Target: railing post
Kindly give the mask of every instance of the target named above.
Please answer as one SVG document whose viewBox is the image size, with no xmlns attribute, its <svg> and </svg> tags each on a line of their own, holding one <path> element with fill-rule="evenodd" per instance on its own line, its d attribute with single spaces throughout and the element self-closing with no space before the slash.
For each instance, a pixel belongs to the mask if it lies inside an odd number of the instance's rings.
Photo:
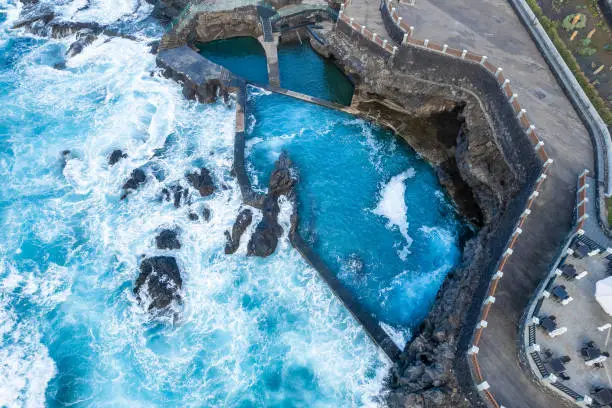
<svg viewBox="0 0 612 408">
<path fill-rule="evenodd" d="M 461 54 L 461 58 L 464 59 L 465 59 L 467 52 L 467 50 L 463 49 Z"/>
<path fill-rule="evenodd" d="M 407 43 L 409 34 L 407 33 L 406 32 L 403 36 L 403 38 L 401 44 L 404 45 Z"/>
<path fill-rule="evenodd" d="M 429 39 L 425 39 L 424 42 L 424 47 L 425 47 L 427 48 L 429 43 Z"/>
<path fill-rule="evenodd" d="M 442 53 L 443 53 L 445 54 L 447 50 L 448 46 L 449 45 L 445 44 L 443 46 Z"/>
</svg>

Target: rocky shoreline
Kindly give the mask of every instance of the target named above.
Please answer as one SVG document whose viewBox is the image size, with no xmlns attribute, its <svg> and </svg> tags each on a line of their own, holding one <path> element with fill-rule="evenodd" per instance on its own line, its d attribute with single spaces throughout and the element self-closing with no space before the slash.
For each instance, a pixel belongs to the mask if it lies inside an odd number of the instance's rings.
<svg viewBox="0 0 612 408">
<path fill-rule="evenodd" d="M 438 61 L 425 51 L 402 46 L 403 53 L 389 59 L 370 50 L 367 44 L 355 47 L 356 38 L 350 38 L 350 31 L 335 30 L 321 33 L 325 40 L 324 46 L 311 41 L 312 46 L 323 55 L 330 58 L 355 82 L 356 90 L 351 106 L 373 121 L 391 129 L 435 167 L 439 179 L 455 202 L 459 211 L 482 229 L 465 244 L 461 266 L 447 275 L 431 310 L 391 371 L 386 401 L 389 407 L 479 407 L 483 402 L 474 394 L 465 354 L 476 316 L 480 310 L 481 296 L 506 242 L 540 168 L 540 164 L 514 117 L 504 117 L 506 102 L 498 98 L 499 87 L 488 87 L 486 80 L 480 83 L 473 76 L 478 76 L 478 67 L 454 66 L 449 58 Z M 446 64 L 446 72 L 438 72 L 437 64 Z"/>
<path fill-rule="evenodd" d="M 471 378 L 465 362 L 465 339 L 471 337 L 474 320 L 480 306 L 480 294 L 495 266 L 537 172 L 539 162 L 522 131 L 520 139 L 515 139 L 515 119 L 508 119 L 502 109 L 497 112 L 499 87 L 488 89 L 488 83 L 474 78 L 462 67 L 449 64 L 441 74 L 434 68 L 449 61 L 407 46 L 391 61 L 341 30 L 320 32 L 326 46 L 311 41 L 313 48 L 334 61 L 357 85 L 352 105 L 365 117 L 392 130 L 437 168 L 437 176 L 466 218 L 481 227 L 477 235 L 466 243 L 461 266 L 447 276 L 433 307 L 391 371 L 386 402 L 390 407 L 458 407 L 479 406 L 479 399 L 470 397 L 471 387 L 462 385 Z M 164 308 L 174 301 L 180 302 L 181 277 L 173 257 L 144 258 L 134 291 L 141 294 L 141 286 L 161 293 L 162 299 L 148 307 Z M 179 37 L 180 42 L 203 41 L 225 35 L 261 35 L 252 9 L 243 8 L 247 17 L 238 28 L 232 25 L 240 16 L 240 9 L 213 16 L 201 15 Z M 114 35 L 98 25 L 80 26 L 54 22 L 54 16 L 32 2 L 15 27 L 25 27 L 35 33 L 56 36 L 80 33 L 69 55 L 77 54 L 99 34 Z M 269 254 L 277 238 L 278 195 L 275 206 L 270 199 L 268 220 L 261 229 L 264 248 L 249 244 L 251 254 Z M 209 103 L 224 87 L 216 81 L 203 88 L 194 88 L 185 95 Z M 162 18 L 175 18 L 184 3 L 158 1 L 155 8 Z M 236 232 L 229 234 L 227 251 L 234 252 L 249 215 L 240 213 Z M 145 182 L 145 176 L 136 169 L 124 187 L 125 195 Z M 149 277 L 158 269 L 173 284 L 160 286 Z M 170 240 L 170 248 L 177 248 L 176 237 L 166 236 L 161 241 Z M 174 44 L 166 38 L 165 46 Z M 468 67 L 478 77 L 479 71 Z M 194 173 L 193 178 L 207 175 Z M 297 217 L 294 213 L 292 227 Z"/>
</svg>

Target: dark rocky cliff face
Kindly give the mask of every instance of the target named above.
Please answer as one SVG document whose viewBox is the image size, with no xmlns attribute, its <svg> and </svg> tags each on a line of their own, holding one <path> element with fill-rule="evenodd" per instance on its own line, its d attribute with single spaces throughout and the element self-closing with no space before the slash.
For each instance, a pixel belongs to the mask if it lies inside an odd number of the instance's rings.
<svg viewBox="0 0 612 408">
<path fill-rule="evenodd" d="M 356 84 L 352 105 L 365 116 L 393 130 L 436 167 L 439 180 L 447 189 L 460 211 L 481 228 L 476 236 L 466 243 L 461 265 L 448 275 L 427 318 L 423 322 L 391 371 L 387 404 L 393 408 L 422 407 L 473 407 L 482 404 L 469 387 L 471 375 L 465 363 L 465 339 L 471 337 L 472 321 L 479 312 L 479 297 L 487 285 L 489 272 L 493 270 L 541 165 L 493 80 L 477 66 L 451 61 L 448 57 L 431 55 L 427 52 L 404 47 L 391 59 L 378 48 L 343 33 L 339 23 L 337 31 L 324 33 L 327 45 L 316 50 L 333 59 Z"/>
<path fill-rule="evenodd" d="M 478 225 L 490 223 L 495 216 L 518 190 L 525 179 L 509 161 L 496 138 L 492 124 L 478 97 L 468 89 L 447 86 L 420 78 L 410 69 L 405 70 L 390 67 L 384 59 L 372 57 L 364 58 L 361 51 L 340 34 L 330 32 L 328 50 L 349 76 L 357 80 L 352 105 L 368 117 L 392 129 L 426 159 L 438 168 L 439 177 L 458 207 L 473 222 Z"/>
</svg>

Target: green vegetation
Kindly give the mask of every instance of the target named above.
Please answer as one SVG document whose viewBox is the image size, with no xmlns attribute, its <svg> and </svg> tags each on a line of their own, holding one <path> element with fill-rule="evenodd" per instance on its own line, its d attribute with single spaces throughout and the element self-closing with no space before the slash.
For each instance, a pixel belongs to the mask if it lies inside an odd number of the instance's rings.
<svg viewBox="0 0 612 408">
<path fill-rule="evenodd" d="M 574 13 L 576 14 L 571 14 L 565 17 L 562 23 L 562 26 L 565 30 L 570 31 L 586 27 L 586 23 L 587 19 L 585 14 L 579 13 Z M 572 22 L 577 15 L 579 18 L 575 24 L 572 24 Z"/>
<path fill-rule="evenodd" d="M 586 38 L 582 40 L 581 39 L 582 48 L 579 49 L 578 52 L 581 56 L 590 56 L 594 55 L 597 51 L 597 49 L 589 46 L 591 44 L 591 40 L 590 38 Z"/>
<path fill-rule="evenodd" d="M 606 198 L 606 203 L 608 220 L 608 224 L 611 225 L 612 225 L 612 198 Z"/>
<path fill-rule="evenodd" d="M 542 10 L 537 3 L 537 0 L 526 0 L 560 54 L 569 68 L 573 73 L 578 82 L 604 121 L 608 125 L 612 125 L 612 112 L 607 106 L 603 98 L 598 94 L 596 89 L 590 84 L 588 79 L 582 71 L 578 63 L 559 35 L 555 23 L 545 16 Z"/>
</svg>

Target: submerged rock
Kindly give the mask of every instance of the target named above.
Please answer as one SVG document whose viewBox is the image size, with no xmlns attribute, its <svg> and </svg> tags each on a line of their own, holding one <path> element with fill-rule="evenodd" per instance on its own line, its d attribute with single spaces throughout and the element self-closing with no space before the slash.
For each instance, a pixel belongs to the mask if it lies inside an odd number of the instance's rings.
<svg viewBox="0 0 612 408">
<path fill-rule="evenodd" d="M 202 215 L 205 221 L 209 221 L 211 216 L 211 210 L 207 207 L 205 206 L 202 211 Z"/>
<path fill-rule="evenodd" d="M 82 52 L 84 48 L 92 43 L 98 36 L 91 30 L 86 29 L 78 33 L 76 41 L 72 43 L 66 53 L 66 57 L 70 58 Z"/>
<path fill-rule="evenodd" d="M 178 235 L 176 231 L 166 229 L 161 231 L 155 239 L 156 241 L 156 245 L 158 249 L 167 249 L 171 250 L 176 249 L 181 249 L 181 244 L 178 239 Z"/>
<path fill-rule="evenodd" d="M 169 306 L 172 301 L 182 301 L 179 293 L 182 286 L 182 280 L 178 266 L 174 257 L 166 256 L 155 256 L 143 260 L 140 266 L 140 273 L 136 281 L 133 291 L 138 301 L 142 302 L 146 299 L 149 303 L 148 310 L 159 309 L 163 309 Z"/>
<path fill-rule="evenodd" d="M 125 191 L 121 198 L 122 200 L 126 198 L 128 193 L 132 190 L 135 190 L 142 184 L 146 181 L 146 177 L 145 172 L 141 169 L 134 169 L 131 174 L 130 177 L 123 186 L 123 188 Z"/>
<path fill-rule="evenodd" d="M 189 188 L 184 188 L 180 185 L 176 184 L 162 189 L 162 194 L 163 198 L 167 201 L 173 201 L 174 207 L 179 208 L 183 202 L 187 204 L 188 200 Z"/>
<path fill-rule="evenodd" d="M 111 166 L 115 164 L 121 160 L 122 158 L 126 158 L 129 156 L 121 150 L 118 149 L 113 151 L 109 157 L 108 162 Z"/>
<path fill-rule="evenodd" d="M 211 195 L 215 190 L 215 186 L 212 178 L 208 169 L 202 167 L 199 174 L 196 172 L 187 174 L 186 177 L 189 183 L 199 192 L 201 196 L 205 197 Z"/>
<path fill-rule="evenodd" d="M 281 226 L 278 223 L 278 216 L 280 209 L 278 202 L 279 197 L 283 195 L 294 203 L 294 213 L 295 211 L 295 192 L 294 190 L 297 180 L 295 173 L 292 168 L 292 164 L 285 152 L 283 152 L 275 164 L 275 167 L 270 177 L 268 192 L 264 199 L 262 211 L 263 213 L 263 218 L 257 226 L 249 241 L 247 249 L 247 255 L 254 256 L 266 257 L 274 253 L 278 243 L 278 239 L 282 236 L 283 231 Z M 295 225 L 292 226 L 292 233 Z M 293 224 L 295 220 L 291 220 Z"/>
<path fill-rule="evenodd" d="M 194 212 L 190 212 L 188 215 L 189 220 L 193 221 L 197 221 L 199 220 L 199 216 L 195 213 Z"/>
<path fill-rule="evenodd" d="M 227 241 L 225 248 L 225 254 L 231 254 L 235 253 L 239 246 L 241 237 L 252 221 L 252 211 L 249 209 L 244 209 L 239 213 L 233 226 L 231 235 L 229 231 L 225 231 L 225 234 Z"/>
</svg>

